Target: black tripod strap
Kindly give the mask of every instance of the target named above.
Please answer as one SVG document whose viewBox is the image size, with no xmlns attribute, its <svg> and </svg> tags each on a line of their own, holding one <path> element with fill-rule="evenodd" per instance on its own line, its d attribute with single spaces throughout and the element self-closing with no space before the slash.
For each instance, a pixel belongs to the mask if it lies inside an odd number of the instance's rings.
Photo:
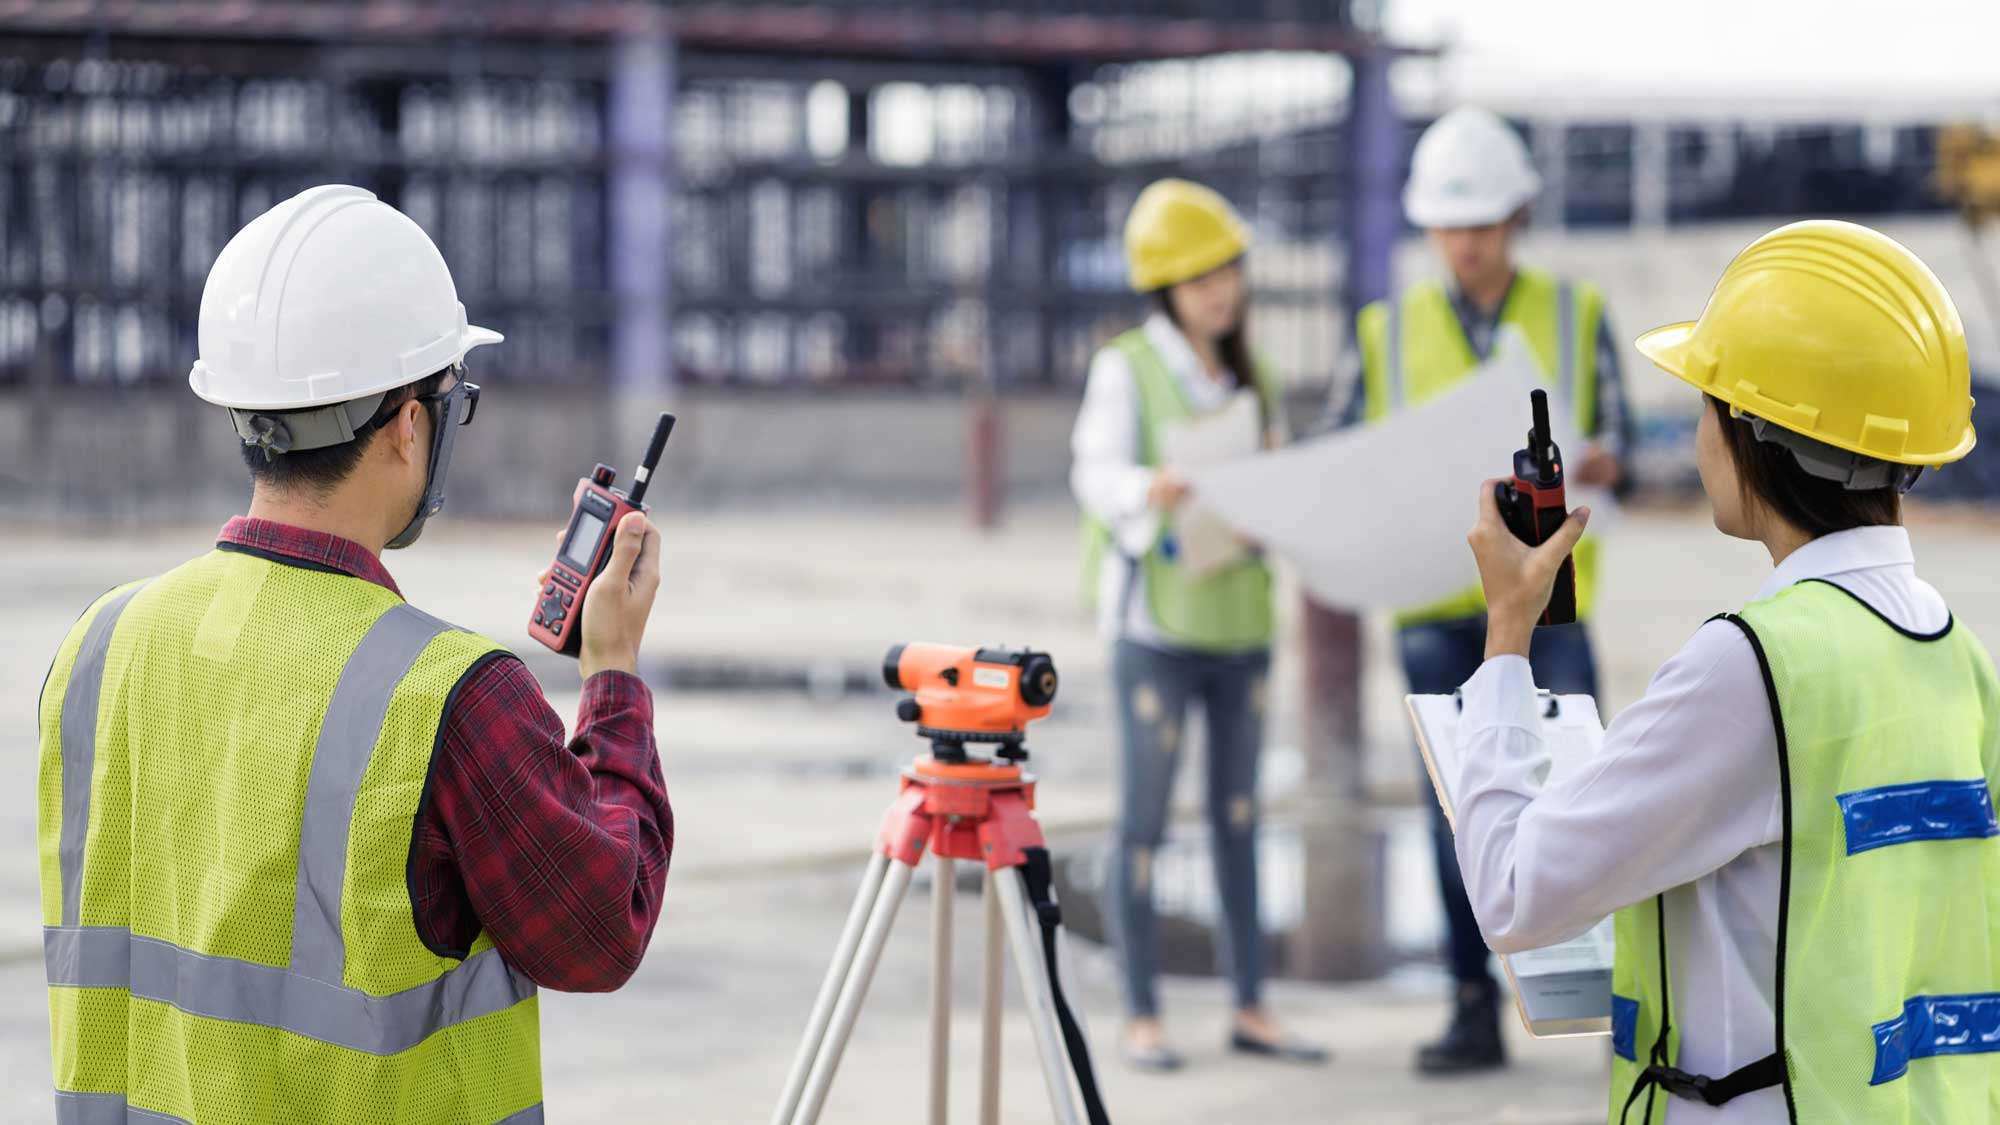
<svg viewBox="0 0 2000 1125">
<path fill-rule="evenodd" d="M 1067 1050 L 1091 1125 L 1109 1125 L 1109 1119 L 1098 1090 L 1086 1040 L 1064 995 L 1058 970 L 1057 935 L 1060 925 L 1060 911 L 1053 895 L 1052 862 L 1045 848 L 1024 849 L 1025 861 L 1020 868 L 1029 900 L 1034 908 L 1041 933 L 1043 949 L 1055 1008 Z"/>
</svg>

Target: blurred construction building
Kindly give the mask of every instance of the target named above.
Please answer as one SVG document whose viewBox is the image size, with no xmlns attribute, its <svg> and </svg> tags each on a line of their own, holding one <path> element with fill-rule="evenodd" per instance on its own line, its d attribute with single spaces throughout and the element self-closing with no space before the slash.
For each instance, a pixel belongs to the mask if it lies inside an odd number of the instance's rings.
<svg viewBox="0 0 2000 1125">
<path fill-rule="evenodd" d="M 621 459 L 631 396 L 673 400 L 704 419 L 688 431 L 687 495 L 816 489 L 890 496 L 952 493 L 976 469 L 991 489 L 1060 487 L 1060 439 L 1090 352 L 1144 307 L 1124 288 L 1118 226 L 1138 188 L 1160 174 L 1192 175 L 1225 191 L 1253 219 L 1257 341 L 1308 404 L 1337 370 L 1350 308 L 1388 289 L 1408 147 L 1435 106 L 1396 110 L 1388 72 L 1415 53 L 1381 42 L 1375 4 L 1333 0 L 964 0 L 655 4 L 582 0 L 482 4 L 379 0 L 110 1 L 91 4 L 0 4 L 0 511 L 49 513 L 83 504 L 130 516 L 176 518 L 222 510 L 242 487 L 219 427 L 183 390 L 202 282 L 215 252 L 242 222 L 305 185 L 339 180 L 364 185 L 409 213 L 440 242 L 469 311 L 509 339 L 477 359 L 491 427 L 453 488 L 456 510 L 525 515 L 556 510 L 580 464 Z M 1756 106 L 1703 110 L 1698 119 L 1620 119 L 1615 110 L 1573 104 L 1521 122 L 1551 185 L 1535 216 L 1541 231 L 1639 231 L 1745 217 L 1941 213 L 1934 121 L 1756 119 Z M 1002 396 L 1006 438 L 963 422 L 962 397 Z M 963 446 L 999 444 L 966 471 Z"/>
</svg>

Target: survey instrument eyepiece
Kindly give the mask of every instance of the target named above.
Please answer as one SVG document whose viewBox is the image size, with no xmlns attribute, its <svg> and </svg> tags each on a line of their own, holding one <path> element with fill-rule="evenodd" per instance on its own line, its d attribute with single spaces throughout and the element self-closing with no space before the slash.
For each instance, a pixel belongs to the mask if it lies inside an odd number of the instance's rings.
<svg viewBox="0 0 2000 1125">
<path fill-rule="evenodd" d="M 643 499 L 676 421 L 675 415 L 662 411 L 628 493 L 615 488 L 616 471 L 604 463 L 595 464 L 589 476 L 579 480 L 573 495 L 573 511 L 531 615 L 528 632 L 535 640 L 561 654 L 574 656 L 580 653 L 582 606 L 590 585 L 608 562 L 618 523 L 630 512 L 650 510 Z"/>
<path fill-rule="evenodd" d="M 1512 480 L 1494 485 L 1495 497 L 1504 522 L 1518 539 L 1532 546 L 1546 542 L 1568 518 L 1561 455 L 1551 433 L 1547 393 L 1538 388 L 1530 393 L 1533 427 L 1528 433 L 1525 447 L 1515 452 Z M 1538 624 L 1544 625 L 1569 624 L 1576 620 L 1576 595 L 1573 557 L 1564 558 L 1548 604 Z"/>
<path fill-rule="evenodd" d="M 884 656 L 883 681 L 893 689 L 911 693 L 897 704 L 898 719 L 918 724 L 917 734 L 932 741 L 934 755 L 946 761 L 964 761 L 966 743 L 996 743 L 998 757 L 1018 761 L 1028 756 L 1023 742 L 1027 724 L 1048 715 L 1060 682 L 1053 660 L 1047 653 L 1025 648 L 952 646 L 925 642 L 893 645 Z"/>
</svg>

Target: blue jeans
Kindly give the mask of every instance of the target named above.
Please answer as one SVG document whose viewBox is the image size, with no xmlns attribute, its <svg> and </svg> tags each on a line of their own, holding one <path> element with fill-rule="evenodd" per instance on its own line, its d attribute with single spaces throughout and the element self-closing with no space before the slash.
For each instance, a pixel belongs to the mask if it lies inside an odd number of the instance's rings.
<svg viewBox="0 0 2000 1125">
<path fill-rule="evenodd" d="M 1398 631 L 1398 648 L 1412 694 L 1450 694 L 1474 674 L 1484 661 L 1486 621 L 1484 615 L 1412 626 Z M 1481 935 L 1462 880 L 1448 824 L 1419 761 L 1421 789 L 1431 812 L 1435 867 L 1447 918 L 1447 958 L 1455 980 L 1463 984 L 1489 980 L 1489 952 Z M 1589 637 L 1582 624 L 1535 628 L 1531 642 L 1530 661 L 1536 685 L 1544 689 L 1563 694 L 1597 694 L 1597 677 Z"/>
<path fill-rule="evenodd" d="M 1119 640 L 1113 650 L 1113 670 L 1122 747 L 1120 798 L 1113 860 L 1107 880 L 1108 930 L 1121 959 L 1127 1012 L 1135 1018 L 1157 1015 L 1155 983 L 1160 958 L 1157 922 L 1152 896 L 1152 862 L 1166 830 L 1174 779 L 1185 748 L 1185 726 L 1190 704 L 1200 702 L 1208 730 L 1206 811 L 1213 842 L 1213 864 L 1223 919 L 1221 947 L 1239 1009 L 1259 1004 L 1264 973 L 1264 948 L 1259 916 L 1256 855 L 1258 762 L 1261 751 L 1268 652 L 1218 655 L 1166 650 Z"/>
</svg>

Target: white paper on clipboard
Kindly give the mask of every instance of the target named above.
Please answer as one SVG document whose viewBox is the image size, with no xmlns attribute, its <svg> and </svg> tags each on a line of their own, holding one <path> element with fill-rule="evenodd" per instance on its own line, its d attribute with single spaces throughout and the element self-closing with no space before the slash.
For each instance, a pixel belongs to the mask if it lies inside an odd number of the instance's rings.
<svg viewBox="0 0 2000 1125">
<path fill-rule="evenodd" d="M 1583 934 L 1564 943 L 1500 957 L 1514 992 L 1518 1015 L 1532 1036 L 1549 1037 L 1609 1034 L 1614 943 L 1612 920 L 1608 917 Z M 1550 753 L 1537 779 L 1546 782 L 1599 752 L 1604 731 L 1595 702 L 1590 696 L 1541 694 L 1544 703 L 1543 736 Z M 1455 695 L 1408 695 L 1406 704 L 1423 758 L 1446 817 L 1455 825 L 1455 806 L 1439 765 L 1439 755 L 1455 755 L 1459 702 Z"/>
<path fill-rule="evenodd" d="M 1245 458 L 1260 449 L 1261 414 L 1256 394 L 1247 390 L 1236 392 L 1227 405 L 1213 413 L 1161 426 L 1161 459 L 1185 476 L 1197 468 Z M 1196 493 L 1174 516 L 1174 529 L 1178 544 L 1178 564 L 1194 577 L 1204 575 L 1241 560 L 1248 553 L 1245 544 L 1226 521 Z"/>
</svg>

